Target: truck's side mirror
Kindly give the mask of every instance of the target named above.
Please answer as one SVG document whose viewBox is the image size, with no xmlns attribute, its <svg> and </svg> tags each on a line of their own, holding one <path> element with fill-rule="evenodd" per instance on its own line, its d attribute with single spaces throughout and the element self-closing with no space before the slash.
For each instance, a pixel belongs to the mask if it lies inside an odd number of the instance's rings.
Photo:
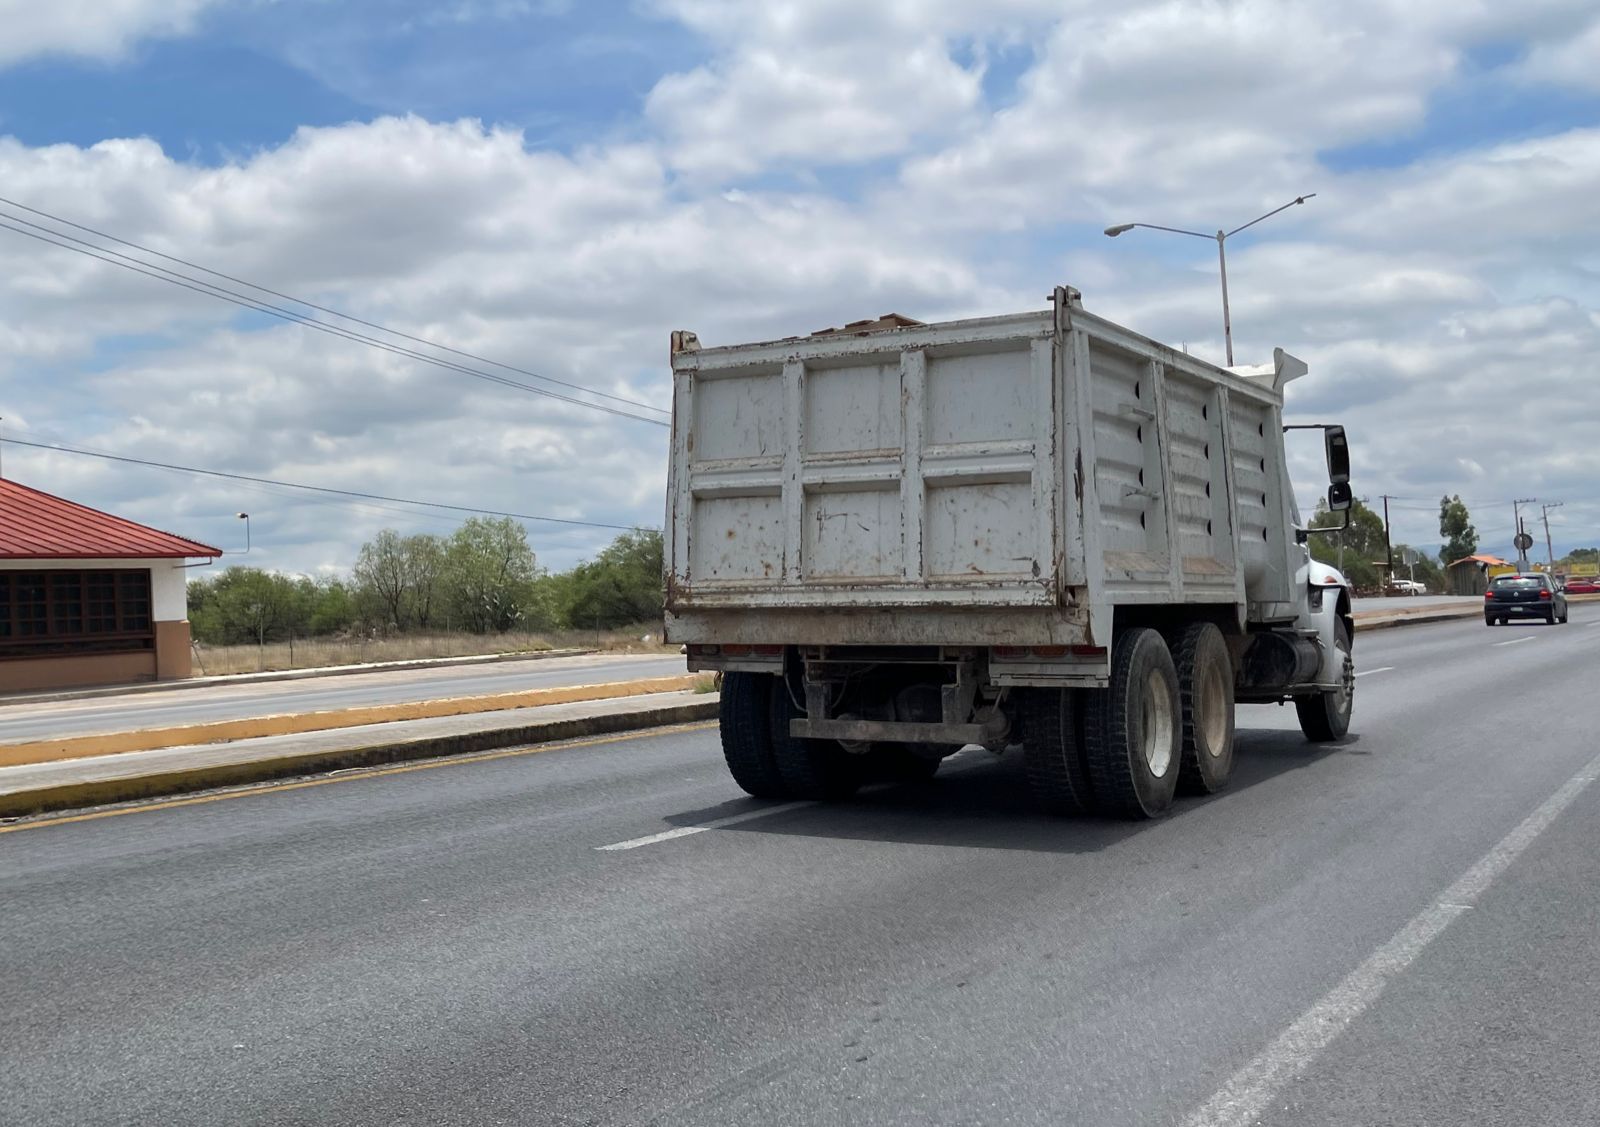
<svg viewBox="0 0 1600 1127">
<path fill-rule="evenodd" d="M 1352 507 L 1353 495 L 1351 487 L 1347 482 L 1338 482 L 1329 486 L 1327 497 L 1329 511 L 1339 512 L 1348 510 Z"/>
<path fill-rule="evenodd" d="M 1325 439 L 1326 457 L 1330 483 L 1336 486 L 1348 484 L 1350 474 L 1349 448 L 1343 426 L 1332 425 L 1325 428 Z M 1349 490 L 1345 489 L 1346 503 L 1344 507 L 1348 507 Z M 1333 501 L 1330 494 L 1330 507 Z"/>
</svg>

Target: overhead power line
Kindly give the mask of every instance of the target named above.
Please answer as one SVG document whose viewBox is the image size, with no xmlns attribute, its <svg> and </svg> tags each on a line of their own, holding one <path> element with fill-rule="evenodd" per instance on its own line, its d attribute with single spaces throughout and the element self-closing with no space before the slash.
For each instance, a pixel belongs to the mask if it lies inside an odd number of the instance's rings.
<svg viewBox="0 0 1600 1127">
<path fill-rule="evenodd" d="M 105 247 L 0 210 L 0 216 L 13 222 L 0 224 L 0 228 L 173 285 L 343 339 L 504 386 L 632 420 L 667 427 L 666 419 L 646 416 L 567 395 L 434 356 L 335 325 L 251 295 Z M 363 320 L 198 266 L 199 270 L 278 297 L 438 349 L 643 410 L 667 414 L 664 409 L 483 358 Z M 65 220 L 58 221 L 187 265 L 184 261 Z M 12 205 L 51 218 L 56 218 L 23 205 Z M 12 223 L 34 229 L 28 231 Z"/>
<path fill-rule="evenodd" d="M 313 319 L 264 301 L 130 257 L 105 247 L 96 247 L 65 233 L 49 232 L 54 238 L 0 222 L 1 228 L 214 298 L 343 339 L 499 384 L 604 413 L 661 426 L 669 425 L 663 420 L 644 416 L 554 392 L 378 340 L 372 337 Z M 41 230 L 48 230 L 26 220 L 16 220 Z M 57 239 L 66 239 L 84 246 L 75 246 Z"/>
<path fill-rule="evenodd" d="M 624 525 L 522 513 L 391 496 L 308 484 L 237 473 L 174 464 L 60 445 L 36 442 L 6 437 L 0 439 L 0 443 L 97 458 L 121 463 L 238 481 L 269 485 L 367 501 L 390 502 L 449 511 L 620 531 L 659 531 L 648 526 Z"/>
<path fill-rule="evenodd" d="M 601 398 L 666 414 L 670 413 L 664 408 L 603 392 L 585 385 L 563 380 L 502 362 L 398 330 L 301 298 L 296 297 L 155 249 L 96 228 L 79 223 L 0 195 L 1 203 L 140 251 L 282 299 L 436 349 L 542 381 L 589 393 Z"/>
</svg>

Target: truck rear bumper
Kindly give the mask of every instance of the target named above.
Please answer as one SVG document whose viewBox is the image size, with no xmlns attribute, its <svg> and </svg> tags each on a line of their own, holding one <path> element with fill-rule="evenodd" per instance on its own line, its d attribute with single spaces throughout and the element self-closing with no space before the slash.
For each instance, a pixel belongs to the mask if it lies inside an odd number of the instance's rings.
<svg viewBox="0 0 1600 1127">
<path fill-rule="evenodd" d="M 822 608 L 669 611 L 665 617 L 665 639 L 680 644 L 942 646 L 1059 646 L 1106 645 L 1094 640 L 1087 606 L 1063 607 L 939 607 L 866 609 Z"/>
<path fill-rule="evenodd" d="M 885 742 L 951 744 L 990 744 L 1004 737 L 1010 728 L 1005 716 L 996 715 L 984 723 L 926 723 L 861 719 L 798 719 L 790 721 L 790 735 L 802 738 L 817 738 L 856 742 Z"/>
</svg>

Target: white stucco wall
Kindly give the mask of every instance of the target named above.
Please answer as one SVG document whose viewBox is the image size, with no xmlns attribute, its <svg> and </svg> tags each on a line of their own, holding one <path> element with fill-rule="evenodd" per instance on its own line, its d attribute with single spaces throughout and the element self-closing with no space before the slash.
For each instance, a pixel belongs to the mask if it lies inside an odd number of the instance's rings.
<svg viewBox="0 0 1600 1127">
<path fill-rule="evenodd" d="M 184 621 L 187 617 L 186 572 L 181 566 L 185 561 L 152 560 L 60 559 L 56 560 L 0 560 L 0 568 L 12 571 L 76 570 L 145 568 L 151 572 L 152 608 L 152 621 Z"/>
</svg>

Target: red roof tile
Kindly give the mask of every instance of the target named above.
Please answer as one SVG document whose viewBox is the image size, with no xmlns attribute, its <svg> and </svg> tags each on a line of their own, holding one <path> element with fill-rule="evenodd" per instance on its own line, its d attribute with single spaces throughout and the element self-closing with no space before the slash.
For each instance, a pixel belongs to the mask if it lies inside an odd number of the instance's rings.
<svg viewBox="0 0 1600 1127">
<path fill-rule="evenodd" d="M 0 559 L 112 559 L 218 557 L 223 554 L 219 549 L 160 531 L 0 478 Z"/>
</svg>

